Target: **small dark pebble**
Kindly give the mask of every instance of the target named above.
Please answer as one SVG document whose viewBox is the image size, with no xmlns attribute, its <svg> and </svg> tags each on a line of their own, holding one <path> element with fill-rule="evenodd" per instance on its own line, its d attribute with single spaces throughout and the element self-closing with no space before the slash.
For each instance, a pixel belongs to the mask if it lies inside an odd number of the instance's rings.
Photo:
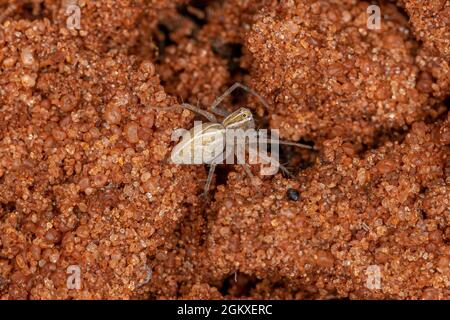
<svg viewBox="0 0 450 320">
<path fill-rule="evenodd" d="M 300 197 L 299 191 L 295 189 L 291 188 L 290 187 L 287 191 L 287 195 L 288 199 L 294 201 L 298 201 Z"/>
</svg>

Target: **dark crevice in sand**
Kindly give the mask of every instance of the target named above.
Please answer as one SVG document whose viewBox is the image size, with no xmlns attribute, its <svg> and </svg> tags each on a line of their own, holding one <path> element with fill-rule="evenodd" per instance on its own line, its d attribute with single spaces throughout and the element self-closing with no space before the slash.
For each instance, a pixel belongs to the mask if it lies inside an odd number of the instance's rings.
<svg viewBox="0 0 450 320">
<path fill-rule="evenodd" d="M 243 46 L 241 43 L 223 43 L 218 39 L 212 40 L 211 46 L 212 50 L 217 54 L 223 59 L 227 61 L 228 66 L 228 70 L 231 78 L 235 78 L 237 76 L 241 76 L 249 74 L 248 70 L 245 69 L 240 66 L 240 60 L 242 56 L 242 52 Z"/>
<path fill-rule="evenodd" d="M 230 275 L 223 280 L 221 285 L 218 289 L 220 293 L 224 296 L 230 295 L 234 298 L 244 298 L 250 296 L 251 292 L 261 280 L 258 279 L 254 276 L 249 275 L 239 272 L 237 272 Z"/>
<path fill-rule="evenodd" d="M 219 185 L 226 185 L 229 173 L 234 170 L 232 166 L 226 165 L 219 165 L 216 167 L 215 174 L 215 184 L 214 193 Z M 206 168 L 207 172 L 209 171 L 209 167 L 207 165 Z"/>
<path fill-rule="evenodd" d="M 280 163 L 286 167 L 292 175 L 296 176 L 299 172 L 308 168 L 314 166 L 316 157 L 318 156 L 318 152 L 313 150 L 301 149 L 297 147 L 292 146 L 280 145 L 279 147 L 280 155 Z M 303 144 L 314 147 L 314 143 L 310 141 L 302 140 L 297 142 Z"/>
<path fill-rule="evenodd" d="M 42 9 L 42 3 L 37 2 L 35 3 L 28 2 L 23 5 L 23 16 L 30 20 L 39 19 L 43 18 L 42 13 L 41 15 Z"/>
<path fill-rule="evenodd" d="M 8 19 L 19 20 L 24 19 L 32 21 L 35 20 L 47 18 L 51 18 L 46 12 L 45 3 L 33 1 L 24 1 L 18 5 L 15 3 L 0 6 L 0 23 Z"/>
<path fill-rule="evenodd" d="M 404 140 L 407 134 L 411 131 L 412 125 L 406 125 L 402 128 L 392 129 L 391 130 L 379 131 L 375 134 L 374 143 L 369 145 L 365 144 L 362 145 L 362 149 L 358 151 L 357 155 L 362 156 L 366 153 L 372 150 L 378 149 L 386 143 L 389 142 L 401 144 Z M 423 122 L 430 125 L 444 121 L 447 117 L 447 112 L 440 112 L 438 116 L 435 117 L 427 116 L 423 119 Z M 446 101 L 447 111 L 449 110 L 448 100 Z"/>
<path fill-rule="evenodd" d="M 9 213 L 16 211 L 16 203 L 11 201 L 9 202 L 3 203 L 0 205 L 3 214 L 0 216 L 3 216 Z"/>
<path fill-rule="evenodd" d="M 178 5 L 177 8 L 178 13 L 192 20 L 196 24 L 200 27 L 206 24 L 207 22 L 206 8 L 211 1 L 203 0 L 193 0 L 188 4 Z"/>
<path fill-rule="evenodd" d="M 160 23 L 157 26 L 158 33 L 154 36 L 158 50 L 159 53 L 157 58 L 157 62 L 161 63 L 165 55 L 165 51 L 167 47 L 174 44 L 170 37 L 170 31 L 166 24 Z"/>
<path fill-rule="evenodd" d="M 399 144 L 403 142 L 405 137 L 412 127 L 406 125 L 404 128 L 396 129 L 392 129 L 389 131 L 377 132 L 374 136 L 374 142 L 371 144 L 362 144 L 361 150 L 358 150 L 357 155 L 361 157 L 369 151 L 377 149 L 382 146 L 387 142 L 395 142 L 399 143 Z"/>
</svg>

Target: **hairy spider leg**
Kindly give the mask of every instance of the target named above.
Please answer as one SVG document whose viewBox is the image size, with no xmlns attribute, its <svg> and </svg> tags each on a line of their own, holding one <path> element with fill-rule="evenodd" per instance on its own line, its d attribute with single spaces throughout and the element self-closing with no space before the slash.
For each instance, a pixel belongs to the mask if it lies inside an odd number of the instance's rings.
<svg viewBox="0 0 450 320">
<path fill-rule="evenodd" d="M 280 163 L 280 162 L 275 159 L 272 158 L 265 154 L 260 152 L 261 153 L 256 153 L 259 155 L 257 156 L 261 158 L 265 161 L 274 164 L 282 171 L 287 175 L 287 176 L 292 177 L 292 175 L 287 168 Z M 254 148 L 249 145 L 249 150 L 251 149 L 255 152 L 258 152 Z"/>
<path fill-rule="evenodd" d="M 218 123 L 218 121 L 215 115 L 214 114 L 195 106 L 193 106 L 187 103 L 183 103 L 180 105 L 176 105 L 168 107 L 162 107 L 164 108 L 158 107 L 150 107 L 153 109 L 163 111 L 167 111 L 179 108 L 182 108 L 187 109 L 202 116 L 206 118 L 209 122 Z"/>
<path fill-rule="evenodd" d="M 209 121 L 214 123 L 218 123 L 218 121 L 214 114 L 211 113 L 198 107 L 196 107 L 186 103 L 183 103 L 181 106 L 191 111 L 201 115 L 205 117 Z"/>
<path fill-rule="evenodd" d="M 258 98 L 259 100 L 268 111 L 269 109 L 267 102 L 256 92 L 250 88 L 238 82 L 236 82 L 223 93 L 220 97 L 216 98 L 216 99 L 211 106 L 211 110 L 215 113 L 221 115 L 222 115 L 224 110 L 220 109 L 218 106 L 223 100 L 226 96 L 230 95 L 232 92 L 238 88 L 240 88 L 244 90 Z M 227 112 L 228 114 L 224 116 L 227 116 L 230 113 Z"/>
<path fill-rule="evenodd" d="M 209 170 L 207 179 L 204 188 L 204 192 L 203 190 L 202 196 L 206 197 L 209 190 L 210 184 L 211 184 L 214 172 L 217 165 L 216 163 L 212 163 L 210 164 L 210 168 Z"/>
<path fill-rule="evenodd" d="M 250 181 L 254 187 L 258 188 L 260 186 L 261 182 L 260 178 L 255 176 L 251 171 L 250 166 L 246 163 L 242 165 L 244 170 L 246 174 L 250 179 Z"/>
<path fill-rule="evenodd" d="M 212 180 L 214 172 L 216 168 L 217 164 L 219 164 L 219 157 L 223 157 L 223 160 L 228 158 L 229 153 L 233 152 L 233 149 L 229 150 L 224 150 L 225 154 L 223 153 L 219 155 L 211 161 L 207 179 L 204 188 L 204 192 L 203 190 L 202 196 L 206 196 L 209 190 Z"/>
<path fill-rule="evenodd" d="M 312 150 L 316 149 L 314 147 L 304 144 L 293 142 L 281 140 L 263 139 L 259 138 L 260 142 L 262 140 L 267 143 L 270 144 L 276 144 L 283 145 L 294 146 L 306 149 Z"/>
<path fill-rule="evenodd" d="M 218 115 L 225 118 L 230 115 L 230 111 L 229 113 L 228 111 L 224 109 L 219 107 L 220 106 L 216 106 L 215 108 L 211 110 L 211 111 L 217 115 Z"/>
</svg>

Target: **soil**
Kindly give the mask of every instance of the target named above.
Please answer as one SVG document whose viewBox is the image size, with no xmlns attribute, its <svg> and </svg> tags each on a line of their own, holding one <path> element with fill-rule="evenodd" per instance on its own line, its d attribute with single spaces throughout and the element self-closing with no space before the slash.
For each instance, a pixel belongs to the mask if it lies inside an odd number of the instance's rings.
<svg viewBox="0 0 450 320">
<path fill-rule="evenodd" d="M 403 0 L 378 2 L 382 13 L 380 30 L 367 29 L 367 2 L 354 0 L 298 0 L 292 1 L 250 0 L 128 0 L 112 1 L 0 0 L 0 298 L 10 299 L 450 299 L 450 120 L 448 99 L 450 91 L 450 2 L 443 0 Z M 221 105 L 230 111 L 244 105 L 253 111 L 260 127 L 279 129 L 282 139 L 310 144 L 314 151 L 281 147 L 281 157 L 294 175 L 259 176 L 259 165 L 250 168 L 261 181 L 257 189 L 240 165 L 219 165 L 207 198 L 201 196 L 209 167 L 202 165 L 177 165 L 169 163 L 173 129 L 192 127 L 195 116 L 189 110 L 163 109 L 184 101 L 207 109 L 234 82 L 246 83 L 268 102 L 268 110 L 244 91 L 238 91 Z M 68 6 L 80 8 L 80 29 L 68 28 Z M 80 289 L 68 286 L 68 270 L 72 265 L 80 268 Z M 368 280 L 374 267 L 380 273 L 381 285 L 373 288 Z"/>
</svg>

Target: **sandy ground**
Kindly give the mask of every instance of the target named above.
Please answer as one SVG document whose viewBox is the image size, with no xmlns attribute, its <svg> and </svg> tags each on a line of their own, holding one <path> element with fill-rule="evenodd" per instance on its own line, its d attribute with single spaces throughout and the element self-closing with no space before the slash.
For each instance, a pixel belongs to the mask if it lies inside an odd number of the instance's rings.
<svg viewBox="0 0 450 320">
<path fill-rule="evenodd" d="M 368 29 L 367 2 L 352 0 L 245 1 L 126 0 L 112 1 L 0 0 L 0 298 L 5 299 L 224 299 L 449 299 L 450 271 L 450 118 L 448 114 L 450 43 L 450 2 L 443 0 L 404 0 L 380 2 L 381 28 Z M 183 101 L 210 111 L 213 101 L 238 80 L 258 92 L 268 104 L 268 110 L 254 97 L 239 90 L 221 104 L 229 112 L 243 106 L 253 111 L 259 128 L 279 129 L 282 139 L 314 145 L 314 151 L 281 146 L 281 158 L 293 175 L 259 176 L 260 165 L 250 166 L 258 181 L 257 188 L 240 165 L 219 165 L 207 198 L 201 196 L 208 170 L 206 165 L 176 165 L 168 162 L 174 143 L 170 138 L 175 128 L 191 128 L 196 115 L 185 109 L 162 110 Z"/>
</svg>

